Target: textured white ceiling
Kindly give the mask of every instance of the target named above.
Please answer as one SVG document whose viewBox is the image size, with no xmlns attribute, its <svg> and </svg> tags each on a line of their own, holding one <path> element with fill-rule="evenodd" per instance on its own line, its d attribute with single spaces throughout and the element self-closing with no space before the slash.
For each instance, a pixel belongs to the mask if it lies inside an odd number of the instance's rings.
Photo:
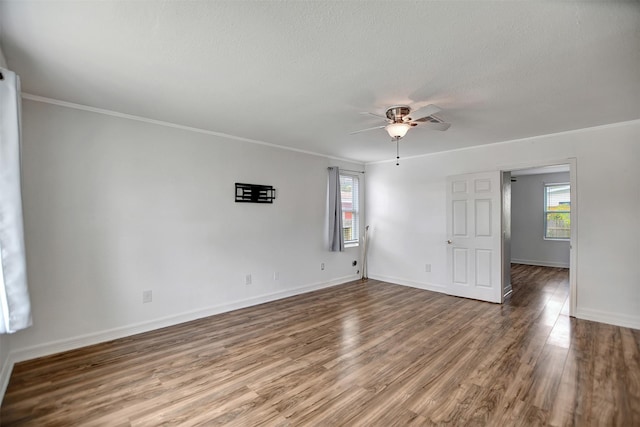
<svg viewBox="0 0 640 427">
<path fill-rule="evenodd" d="M 394 158 L 395 150 L 384 130 L 352 135 L 347 132 L 377 125 L 376 118 L 359 115 L 362 110 L 382 113 L 388 105 L 404 103 L 419 107 L 433 102 L 444 109 L 440 116 L 453 125 L 446 133 L 413 128 L 400 144 L 402 157 L 552 133 L 640 118 L 640 2 L 563 2 L 291 1 L 213 1 L 203 2 L 153 1 L 4 1 L 0 2 L 0 42 L 10 67 L 19 73 L 26 93 L 208 130 L 324 154 L 367 162 Z"/>
</svg>

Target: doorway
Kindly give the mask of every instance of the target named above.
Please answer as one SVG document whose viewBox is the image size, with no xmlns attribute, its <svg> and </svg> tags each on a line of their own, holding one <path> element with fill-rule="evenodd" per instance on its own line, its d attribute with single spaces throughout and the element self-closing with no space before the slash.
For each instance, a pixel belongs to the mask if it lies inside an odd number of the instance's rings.
<svg viewBox="0 0 640 427">
<path fill-rule="evenodd" d="M 570 285 L 569 300 L 569 314 L 575 317 L 576 295 L 575 269 L 577 232 L 576 159 L 568 159 L 563 161 L 515 167 L 503 171 L 503 245 L 503 289 L 505 296 L 511 292 L 510 279 L 511 263 L 561 268 L 568 268 Z"/>
</svg>

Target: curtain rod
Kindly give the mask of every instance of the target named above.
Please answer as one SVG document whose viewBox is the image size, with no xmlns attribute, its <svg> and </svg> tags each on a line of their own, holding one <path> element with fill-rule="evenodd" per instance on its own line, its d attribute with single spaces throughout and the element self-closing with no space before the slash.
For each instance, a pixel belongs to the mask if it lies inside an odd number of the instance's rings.
<svg viewBox="0 0 640 427">
<path fill-rule="evenodd" d="M 340 171 L 344 171 L 348 172 L 357 173 L 365 174 L 365 171 L 361 171 L 345 169 L 339 168 Z M 327 168 L 330 169 L 330 168 L 331 167 Z"/>
</svg>

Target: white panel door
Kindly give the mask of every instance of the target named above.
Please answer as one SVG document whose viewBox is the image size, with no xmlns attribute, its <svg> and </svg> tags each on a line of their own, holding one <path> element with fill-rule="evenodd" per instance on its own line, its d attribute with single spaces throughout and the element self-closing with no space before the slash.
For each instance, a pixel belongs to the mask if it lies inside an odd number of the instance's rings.
<svg viewBox="0 0 640 427">
<path fill-rule="evenodd" d="M 501 180 L 499 171 L 447 177 L 447 227 L 448 293 L 458 296 L 498 303 L 502 303 L 501 244 Z"/>
</svg>

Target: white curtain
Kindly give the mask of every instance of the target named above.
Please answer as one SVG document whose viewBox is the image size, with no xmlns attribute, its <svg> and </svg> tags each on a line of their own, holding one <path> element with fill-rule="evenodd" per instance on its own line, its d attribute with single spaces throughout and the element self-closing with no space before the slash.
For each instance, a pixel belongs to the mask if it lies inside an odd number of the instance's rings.
<svg viewBox="0 0 640 427">
<path fill-rule="evenodd" d="M 329 167 L 329 183 L 328 194 L 329 198 L 328 203 L 329 231 L 329 245 L 330 251 L 344 251 L 344 242 L 342 228 L 342 209 L 340 183 L 340 175 L 338 167 Z"/>
<path fill-rule="evenodd" d="M 20 97 L 20 81 L 16 73 L 0 67 L 0 234 L 0 333 L 12 333 L 31 326 L 31 311 L 27 283 L 21 194 L 20 149 L 21 126 L 20 119 L 21 108 Z"/>
</svg>

